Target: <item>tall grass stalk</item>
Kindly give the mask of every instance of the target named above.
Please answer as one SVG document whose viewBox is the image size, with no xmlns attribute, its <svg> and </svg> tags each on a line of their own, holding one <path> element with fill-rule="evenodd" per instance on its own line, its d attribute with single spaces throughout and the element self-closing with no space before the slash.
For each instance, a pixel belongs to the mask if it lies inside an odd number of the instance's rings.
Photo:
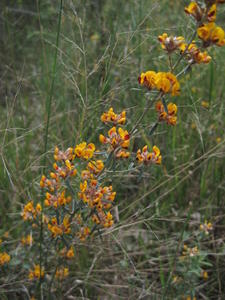
<svg viewBox="0 0 225 300">
<path fill-rule="evenodd" d="M 210 77 L 209 92 L 209 102 L 211 105 L 212 95 L 213 90 L 214 78 L 214 66 L 212 62 L 210 65 Z"/>
<path fill-rule="evenodd" d="M 46 122 L 44 137 L 44 147 L 43 158 L 42 171 L 42 175 L 45 171 L 46 167 L 46 160 L 48 145 L 48 140 L 49 126 L 51 114 L 51 107 L 54 89 L 55 80 L 56 74 L 56 70 L 57 58 L 58 52 L 59 40 L 61 25 L 61 20 L 63 4 L 63 0 L 60 0 L 60 2 L 58 18 L 57 33 L 55 47 L 55 51 L 53 64 L 52 73 L 52 78 L 50 90 L 49 94 L 46 101 L 46 111 L 45 115 L 47 119 Z M 43 252 L 42 254 L 43 233 L 43 196 L 42 194 L 41 201 L 42 209 L 41 218 L 40 239 L 40 250 L 39 248 L 40 254 L 40 268 L 42 268 L 43 262 L 42 264 L 42 260 Z M 40 293 L 41 291 L 41 276 L 39 284 L 40 288 Z"/>
</svg>

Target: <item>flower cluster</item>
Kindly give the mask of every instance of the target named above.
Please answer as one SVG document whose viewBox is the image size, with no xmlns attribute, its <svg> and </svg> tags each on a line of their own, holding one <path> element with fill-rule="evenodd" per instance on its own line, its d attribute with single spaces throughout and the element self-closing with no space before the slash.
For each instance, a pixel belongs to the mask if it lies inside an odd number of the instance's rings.
<svg viewBox="0 0 225 300">
<path fill-rule="evenodd" d="M 26 236 L 23 236 L 21 240 L 22 245 L 27 246 L 25 245 L 31 246 L 33 241 L 32 235 L 30 234 Z"/>
<path fill-rule="evenodd" d="M 82 199 L 84 203 L 87 203 L 90 208 L 97 207 L 95 208 L 103 209 L 101 208 L 107 209 L 111 208 L 111 202 L 115 200 L 114 199 L 117 192 L 113 192 L 112 187 L 113 186 L 108 186 L 102 187 L 98 185 L 98 181 L 96 179 L 93 179 L 86 181 L 80 183 L 80 191 L 78 195 L 79 195 L 80 199 Z"/>
<path fill-rule="evenodd" d="M 197 32 L 199 37 L 203 42 L 203 46 L 206 47 L 211 46 L 209 45 L 214 44 L 218 46 L 224 46 L 225 44 L 225 34 L 223 29 L 215 24 L 214 22 L 209 22 L 211 23 L 204 23 L 198 28 Z"/>
<path fill-rule="evenodd" d="M 107 186 L 103 187 L 99 185 L 98 186 L 98 181 L 95 179 L 90 179 L 80 183 L 80 187 L 79 198 L 92 209 L 93 212 L 92 217 L 92 221 L 97 224 L 100 224 L 104 227 L 111 227 L 113 224 L 113 219 L 111 214 L 108 210 L 107 214 L 105 211 L 111 208 L 113 202 L 115 198 L 116 192 L 112 191 L 112 186 Z"/>
<path fill-rule="evenodd" d="M 169 54 L 174 51 L 180 49 L 180 47 L 184 42 L 184 38 L 185 37 L 181 36 L 176 37 L 170 36 L 169 37 L 167 33 L 163 33 L 163 34 L 158 36 L 158 39 L 161 44 L 162 49 L 166 50 Z"/>
<path fill-rule="evenodd" d="M 175 75 L 170 72 L 159 72 L 157 73 L 153 71 L 148 71 L 144 73 L 141 73 L 140 77 L 138 79 L 140 85 L 142 85 L 146 86 L 149 90 L 156 89 L 160 91 L 165 94 L 169 93 L 173 96 L 176 96 L 180 94 L 180 84 Z"/>
<path fill-rule="evenodd" d="M 58 206 L 62 206 L 70 203 L 71 201 L 71 197 L 70 195 L 66 197 L 65 194 L 66 191 L 64 190 L 61 192 L 59 192 L 55 195 L 48 192 L 46 192 L 46 198 L 44 202 L 45 206 L 54 206 L 52 207 L 57 208 Z"/>
<path fill-rule="evenodd" d="M 165 111 L 165 108 L 161 100 L 156 103 L 156 111 L 157 111 L 159 115 L 158 118 L 160 122 L 163 121 L 170 125 L 176 125 L 177 121 L 177 116 L 176 118 L 177 110 L 177 106 L 173 103 L 169 103 L 167 106 L 167 111 Z"/>
<path fill-rule="evenodd" d="M 204 224 L 200 224 L 200 230 L 203 231 L 207 236 L 211 230 L 212 232 L 213 227 L 211 222 L 209 222 L 205 221 Z"/>
<path fill-rule="evenodd" d="M 86 160 L 87 160 L 93 157 L 95 150 L 95 145 L 92 143 L 87 144 L 86 142 L 82 142 L 82 143 L 76 146 L 74 151 L 76 155 L 78 158 L 82 158 Z"/>
<path fill-rule="evenodd" d="M 36 206 L 36 209 L 34 206 L 33 201 L 30 201 L 24 206 L 23 211 L 21 215 L 22 215 L 22 217 L 25 221 L 30 220 L 36 219 L 37 215 L 39 215 L 41 213 L 42 209 L 41 205 L 39 202 Z"/>
<path fill-rule="evenodd" d="M 1 253 L 0 254 L 0 266 L 1 266 L 5 264 L 9 263 L 10 259 L 11 259 L 10 255 L 5 252 Z"/>
<path fill-rule="evenodd" d="M 125 124 L 126 120 L 126 112 L 125 110 L 120 113 L 121 114 L 116 114 L 113 109 L 112 107 L 111 107 L 108 112 L 104 112 L 101 117 L 101 121 L 105 123 L 113 123 L 114 125 L 121 124 Z"/>
<path fill-rule="evenodd" d="M 196 45 L 195 41 L 192 41 L 192 43 L 188 45 L 185 41 L 184 37 L 180 36 L 178 37 L 168 36 L 167 33 L 163 33 L 163 35 L 160 35 L 158 38 L 161 44 L 162 48 L 168 52 L 169 54 L 176 50 L 178 50 L 183 54 L 184 54 L 190 64 L 199 63 L 197 64 L 204 63 L 209 63 L 211 60 L 211 58 L 206 51 L 202 52 L 201 51 Z"/>
<path fill-rule="evenodd" d="M 68 278 L 69 272 L 69 268 L 65 268 L 61 267 L 63 268 L 57 268 L 56 271 L 55 275 L 58 280 L 62 280 L 66 278 L 67 276 Z"/>
<path fill-rule="evenodd" d="M 41 176 L 40 187 L 46 190 L 44 202 L 44 205 L 50 209 L 53 209 L 53 216 L 51 212 L 50 218 L 46 218 L 48 225 L 48 229 L 51 234 L 52 238 L 61 238 L 65 235 L 72 237 L 74 236 L 83 242 L 89 236 L 95 226 L 101 226 L 105 228 L 111 227 L 114 223 L 112 214 L 110 212 L 116 194 L 111 185 L 105 186 L 99 181 L 99 176 L 104 169 L 104 162 L 100 159 L 93 159 L 96 147 L 93 143 L 82 142 L 74 147 L 70 147 L 66 151 L 62 151 L 55 147 L 54 156 L 55 161 L 53 165 L 54 171 L 49 172 L 49 179 L 44 175 Z M 120 127 L 117 131 L 115 126 L 109 132 L 109 138 L 104 138 L 104 144 L 109 144 L 116 157 L 128 157 L 129 153 L 125 153 L 124 149 L 129 146 L 129 136 L 128 132 Z M 125 111 L 117 116 L 111 108 L 108 112 L 103 114 L 101 118 L 104 123 L 113 122 L 115 125 L 124 123 L 126 119 Z M 77 193 L 78 198 L 83 201 L 78 203 L 74 198 L 75 192 L 74 188 L 70 183 L 72 179 L 75 181 L 77 177 L 81 178 L 79 192 Z M 74 254 L 73 248 L 67 249 L 60 254 L 67 258 L 72 258 Z M 33 202 L 26 205 L 25 210 L 34 215 Z M 85 168 L 79 169 L 79 176 L 76 176 L 78 172 L 77 167 L 79 163 L 83 165 L 83 161 L 87 161 Z M 77 213 L 82 207 L 82 214 Z M 75 204 L 76 210 L 73 209 Z M 64 211 L 58 210 L 62 208 Z"/>
<path fill-rule="evenodd" d="M 84 242 L 86 239 L 90 234 L 90 228 L 86 226 L 83 227 L 82 226 L 77 234 L 78 239 L 79 238 L 81 242 Z"/>
<path fill-rule="evenodd" d="M 68 258 L 66 259 L 70 259 L 74 257 L 74 250 L 72 246 L 68 249 L 65 247 L 60 251 L 60 255 L 63 257 Z"/>
<path fill-rule="evenodd" d="M 44 269 L 39 266 L 41 265 L 37 264 L 37 266 L 35 263 L 34 268 L 35 269 L 31 269 L 28 276 L 29 278 L 29 280 L 38 279 L 43 278 L 44 276 Z"/>
<path fill-rule="evenodd" d="M 184 9 L 186 13 L 192 16 L 195 20 L 199 22 L 200 21 L 202 20 L 204 13 L 205 10 L 200 6 L 199 6 L 197 2 L 194 1 L 189 4 L 190 5 L 184 8 L 186 9 Z"/>
<path fill-rule="evenodd" d="M 86 170 L 82 171 L 82 178 L 86 178 L 85 177 L 89 178 L 93 178 L 94 175 L 98 175 L 103 169 L 104 168 L 104 164 L 102 160 L 97 160 L 95 161 L 93 160 L 88 163 L 87 168 Z"/>
<path fill-rule="evenodd" d="M 69 217 L 67 214 L 63 219 L 62 222 L 58 222 L 57 218 L 55 217 L 54 216 L 48 224 L 48 228 L 54 238 L 58 236 L 62 236 L 64 234 L 69 234 L 71 231 L 71 226 L 70 222 Z"/>
<path fill-rule="evenodd" d="M 148 163 L 159 164 L 157 165 L 161 164 L 162 158 L 161 154 L 160 156 L 160 151 L 158 147 L 157 146 L 153 146 L 152 152 L 149 152 L 148 149 L 147 145 L 145 145 L 142 150 L 142 152 L 140 148 L 137 152 L 136 159 L 137 159 L 139 163 L 150 164 Z"/>
<path fill-rule="evenodd" d="M 54 154 L 54 158 L 56 162 L 53 165 L 54 171 L 50 172 L 49 180 L 44 174 L 42 177 L 40 183 L 40 187 L 47 189 L 45 196 L 44 204 L 48 207 L 53 207 L 56 209 L 60 206 L 64 206 L 70 203 L 72 199 L 71 195 L 67 195 L 67 192 L 63 182 L 69 178 L 72 178 L 77 175 L 77 171 L 74 164 L 74 160 L 76 156 L 75 151 L 72 147 L 68 148 L 65 152 L 61 151 L 56 146 Z"/>
<path fill-rule="evenodd" d="M 189 248 L 185 243 L 183 247 L 183 251 L 182 253 L 183 257 L 189 257 L 187 256 L 192 257 L 193 257 L 199 254 L 199 251 L 197 246 L 193 247 L 194 248 Z"/>
<path fill-rule="evenodd" d="M 129 147 L 130 141 L 130 137 L 128 131 L 123 129 L 124 128 L 119 127 L 117 131 L 117 129 L 116 127 L 112 127 L 108 132 L 108 137 L 103 136 L 105 135 L 100 134 L 99 139 L 102 144 L 110 145 L 109 146 L 109 151 L 114 151 L 116 157 L 119 158 L 127 158 L 131 155 L 130 154 L 128 151 L 124 151 Z"/>
<path fill-rule="evenodd" d="M 186 58 L 188 59 L 189 64 L 195 64 L 193 63 L 202 64 L 200 63 L 206 64 L 210 62 L 211 60 L 211 58 L 206 51 L 202 52 L 200 50 L 196 45 L 195 41 L 191 41 L 193 42 L 190 44 L 182 43 L 180 46 L 181 53 L 184 53 Z"/>
<path fill-rule="evenodd" d="M 204 1 L 206 2 L 204 6 L 199 5 L 196 1 L 190 2 L 189 6 L 185 7 L 185 12 L 190 15 L 196 20 L 198 24 L 198 28 L 197 30 L 198 36 L 203 42 L 203 47 L 207 47 L 213 44 L 218 45 L 216 46 L 221 46 L 225 45 L 225 34 L 223 29 L 215 24 L 217 9 L 217 3 L 224 3 L 225 1 L 212 1 L 208 0 Z"/>
</svg>

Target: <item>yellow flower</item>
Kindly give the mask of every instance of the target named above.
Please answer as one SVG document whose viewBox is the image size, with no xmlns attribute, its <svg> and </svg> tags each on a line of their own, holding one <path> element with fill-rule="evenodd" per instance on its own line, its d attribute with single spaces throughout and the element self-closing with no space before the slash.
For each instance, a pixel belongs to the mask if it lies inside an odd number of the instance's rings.
<svg viewBox="0 0 225 300">
<path fill-rule="evenodd" d="M 43 174 L 40 181 L 40 186 L 41 188 L 45 187 L 46 178 Z"/>
<path fill-rule="evenodd" d="M 188 7 L 184 7 L 186 8 L 184 9 L 186 13 L 192 16 L 198 21 L 200 21 L 201 20 L 203 15 L 203 11 L 201 7 L 195 2 L 191 2 Z"/>
<path fill-rule="evenodd" d="M 138 79 L 138 80 L 140 84 L 145 86 L 149 89 L 151 90 L 151 89 L 155 87 L 155 82 L 156 72 L 152 71 L 148 71 L 144 73 L 141 73 L 141 75 Z"/>
<path fill-rule="evenodd" d="M 206 51 L 202 52 L 199 51 L 195 57 L 195 61 L 198 63 L 209 63 L 211 60 L 211 55 L 210 57 Z"/>
<path fill-rule="evenodd" d="M 65 161 L 66 159 L 70 160 L 74 160 L 75 156 L 74 157 L 73 149 L 72 147 L 68 148 L 65 152 L 61 151 L 60 151 L 58 147 L 55 147 L 54 158 L 57 161 Z"/>
<path fill-rule="evenodd" d="M 56 273 L 55 275 L 57 279 L 62 280 L 67 277 L 68 277 L 69 273 L 69 269 L 67 268 L 57 268 Z"/>
<path fill-rule="evenodd" d="M 116 152 L 116 158 L 129 158 L 130 156 L 130 152 L 122 150 L 121 148 L 120 150 Z"/>
<path fill-rule="evenodd" d="M 112 107 L 111 107 L 108 112 L 104 112 L 101 117 L 101 121 L 105 123 L 113 123 L 114 125 L 119 124 L 125 124 L 126 120 L 126 111 L 123 111 L 119 114 L 115 114 Z"/>
<path fill-rule="evenodd" d="M 108 228 L 112 226 L 114 222 L 113 219 L 113 218 L 110 212 L 108 212 L 105 218 L 103 226 L 106 228 Z"/>
<path fill-rule="evenodd" d="M 214 22 L 210 22 L 212 23 L 207 23 L 207 24 L 205 23 L 198 28 L 197 31 L 199 38 L 203 40 L 204 41 L 206 41 L 210 39 L 211 32 L 215 29 L 216 26 Z"/>
<path fill-rule="evenodd" d="M 206 51 L 202 52 L 199 50 L 195 43 L 195 41 L 191 41 L 193 42 L 187 48 L 187 44 L 182 44 L 180 47 L 181 53 L 183 53 L 186 49 L 186 58 L 188 59 L 189 63 L 199 63 L 197 64 L 204 63 L 209 63 L 211 60 L 211 58 Z"/>
<path fill-rule="evenodd" d="M 91 143 L 87 145 L 87 143 L 86 142 L 82 142 L 82 143 L 76 146 L 74 150 L 75 154 L 78 158 L 85 158 L 83 159 L 87 160 L 93 157 L 95 150 L 95 145 L 92 143 Z"/>
<path fill-rule="evenodd" d="M 184 37 L 180 36 L 176 37 L 170 36 L 167 35 L 167 33 L 163 33 L 163 34 L 158 36 L 158 40 L 160 41 L 162 49 L 166 50 L 169 54 L 170 53 L 180 48 L 180 47 L 184 41 Z"/>
<path fill-rule="evenodd" d="M 9 263 L 10 259 L 11 259 L 10 255 L 5 252 L 1 253 L 0 254 L 0 266 L 5 265 L 3 264 Z"/>
<path fill-rule="evenodd" d="M 86 241 L 85 240 L 90 233 L 90 231 L 89 227 L 82 227 L 78 233 L 77 234 L 78 238 L 82 241 Z"/>
<path fill-rule="evenodd" d="M 53 217 L 51 220 L 48 224 L 48 229 L 52 234 L 53 238 L 60 236 L 64 234 L 69 234 L 71 232 L 71 228 L 70 219 L 69 215 L 66 215 L 63 220 L 61 224 L 58 224 L 57 221 L 56 217 Z"/>
<path fill-rule="evenodd" d="M 200 227 L 199 227 L 202 232 L 203 230 L 205 234 L 208 235 L 210 230 L 211 232 L 213 229 L 212 223 L 210 222 L 205 221 L 204 224 L 200 224 Z"/>
<path fill-rule="evenodd" d="M 217 10 L 216 4 L 213 4 L 209 9 L 207 13 L 207 18 L 209 22 L 214 22 L 216 19 L 216 8 Z"/>
<path fill-rule="evenodd" d="M 221 137 L 217 137 L 216 140 L 216 141 L 218 145 L 221 141 L 222 140 Z"/>
<path fill-rule="evenodd" d="M 225 34 L 223 29 L 215 24 L 214 22 L 209 22 L 211 23 L 205 23 L 201 26 L 199 27 L 197 31 L 199 38 L 203 40 L 205 42 L 205 46 L 209 46 L 212 43 L 218 45 L 216 46 L 221 46 L 225 45 Z"/>
<path fill-rule="evenodd" d="M 207 280 L 209 276 L 207 271 L 203 271 L 202 274 L 203 279 L 206 280 Z"/>
<path fill-rule="evenodd" d="M 36 208 L 36 212 L 39 213 L 42 211 L 42 208 L 40 203 L 37 203 Z"/>
<path fill-rule="evenodd" d="M 177 119 L 176 115 L 177 113 L 177 107 L 174 103 L 170 103 L 167 105 L 168 115 L 164 108 L 164 106 L 161 101 L 158 101 L 156 104 L 156 109 L 159 114 L 159 121 L 165 121 L 170 125 L 176 125 Z"/>
<path fill-rule="evenodd" d="M 149 89 L 156 89 L 164 93 L 171 93 L 172 96 L 176 96 L 179 95 L 180 89 L 180 85 L 175 75 L 169 72 L 168 73 L 164 72 L 159 72 L 157 73 L 153 71 L 149 71 L 145 73 L 142 73 L 140 77 L 139 78 L 139 82 L 140 84 L 145 86 Z"/>
<path fill-rule="evenodd" d="M 33 205 L 33 201 L 29 201 L 24 207 L 23 210 L 22 214 L 21 214 L 23 218 L 25 221 L 28 220 L 32 220 L 34 216 L 35 219 L 36 213 Z"/>
<path fill-rule="evenodd" d="M 103 169 L 104 168 L 104 164 L 102 160 L 96 160 L 98 161 L 93 161 L 89 162 L 87 167 L 90 172 L 96 175 L 100 173 Z"/>
<path fill-rule="evenodd" d="M 173 96 L 178 96 L 180 93 L 180 84 L 181 83 L 177 82 L 173 84 L 171 94 Z"/>
<path fill-rule="evenodd" d="M 70 249 L 67 251 L 66 256 L 69 260 L 71 258 L 74 257 L 74 250 L 71 246 Z"/>
<path fill-rule="evenodd" d="M 81 181 L 80 185 L 80 189 L 82 193 L 86 191 L 87 187 L 87 181 L 86 180 L 82 183 Z"/>
<path fill-rule="evenodd" d="M 224 31 L 221 27 L 217 26 L 212 32 L 211 37 L 212 42 L 216 44 L 217 46 L 221 46 L 225 45 L 225 35 Z"/>
<path fill-rule="evenodd" d="M 122 142 L 120 143 L 121 147 L 126 148 L 130 147 L 129 146 L 130 141 L 129 139 L 129 135 L 127 130 L 123 130 L 120 126 L 120 128 L 118 128 L 118 133 Z"/>
<path fill-rule="evenodd" d="M 152 163 L 157 164 L 161 164 L 162 158 L 161 154 L 160 156 L 160 151 L 158 147 L 157 146 L 153 146 L 153 152 L 149 152 L 148 149 L 147 145 L 143 147 L 142 152 L 140 149 L 137 151 L 136 158 L 137 159 L 139 163 L 143 163 L 147 164 Z"/>
<path fill-rule="evenodd" d="M 183 253 L 182 251 L 183 257 L 187 257 L 187 256 L 191 257 L 195 256 L 199 254 L 199 250 L 198 250 L 197 246 L 193 247 L 194 248 L 189 248 L 185 243 L 183 247 Z"/>
<path fill-rule="evenodd" d="M 104 144 L 107 144 L 111 147 L 108 149 L 113 150 L 117 149 L 121 147 L 126 150 L 128 148 L 130 143 L 130 139 L 128 131 L 123 129 L 120 126 L 117 131 L 116 127 L 112 127 L 108 132 L 108 137 L 106 137 L 101 134 L 99 137 L 100 142 Z M 126 156 L 125 154 L 124 158 Z"/>
<path fill-rule="evenodd" d="M 32 236 L 31 234 L 27 235 L 26 237 L 22 237 L 21 242 L 24 246 L 25 245 L 31 246 L 33 241 Z"/>
<path fill-rule="evenodd" d="M 201 103 L 202 107 L 207 108 L 209 108 L 209 102 L 207 101 L 202 101 Z"/>
<path fill-rule="evenodd" d="M 32 269 L 31 269 L 28 276 L 29 278 L 29 280 L 38 279 L 40 279 L 40 277 L 43 278 L 44 276 L 44 270 L 42 267 L 41 269 L 39 263 L 37 266 L 35 263 L 33 271 Z"/>
<path fill-rule="evenodd" d="M 156 75 L 156 81 L 155 79 L 156 84 L 156 88 L 159 90 L 163 91 L 164 93 L 168 93 L 170 91 L 171 87 L 171 85 L 169 79 L 164 76 L 164 73 L 160 72 Z"/>
</svg>

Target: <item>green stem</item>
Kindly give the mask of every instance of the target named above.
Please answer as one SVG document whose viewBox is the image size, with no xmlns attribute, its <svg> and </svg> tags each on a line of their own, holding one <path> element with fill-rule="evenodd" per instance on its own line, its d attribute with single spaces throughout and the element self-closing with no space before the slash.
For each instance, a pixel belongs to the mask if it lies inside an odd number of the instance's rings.
<svg viewBox="0 0 225 300">
<path fill-rule="evenodd" d="M 54 86 L 56 74 L 56 65 L 58 52 L 59 40 L 60 30 L 61 26 L 61 22 L 62 10 L 63 0 L 60 0 L 60 5 L 59 10 L 58 21 L 57 32 L 55 53 L 54 57 L 52 73 L 52 79 L 50 91 L 46 103 L 46 108 L 47 120 L 45 129 L 44 140 L 44 146 L 42 170 L 42 175 L 45 171 L 46 167 L 46 156 L 48 145 L 48 138 L 49 126 L 51 114 L 51 105 L 53 96 Z M 43 260 L 42 246 L 43 242 L 43 204 L 44 200 L 43 193 L 42 191 L 41 200 L 42 210 L 41 214 L 41 218 L 40 239 L 40 258 L 39 260 L 40 268 L 42 268 Z M 40 288 L 40 294 L 41 292 L 41 288 L 42 282 L 40 276 L 40 280 L 39 284 Z"/>
<path fill-rule="evenodd" d="M 158 92 L 155 97 L 154 97 L 152 101 L 149 101 L 149 102 L 145 108 L 143 112 L 132 129 L 130 133 L 130 137 L 134 134 L 137 128 L 143 119 L 150 108 L 152 102 L 154 102 L 162 96 L 163 94 L 162 92 Z"/>
<path fill-rule="evenodd" d="M 209 102 L 211 105 L 212 95 L 213 88 L 214 78 L 214 67 L 212 62 L 211 61 L 210 68 L 210 79 L 209 94 Z"/>
<path fill-rule="evenodd" d="M 190 45 L 195 38 L 197 33 L 197 31 L 195 30 L 191 38 L 186 46 L 185 50 L 183 52 L 180 56 L 178 60 L 176 62 L 172 68 L 172 72 L 174 72 L 174 71 L 179 64 L 186 54 Z"/>
</svg>

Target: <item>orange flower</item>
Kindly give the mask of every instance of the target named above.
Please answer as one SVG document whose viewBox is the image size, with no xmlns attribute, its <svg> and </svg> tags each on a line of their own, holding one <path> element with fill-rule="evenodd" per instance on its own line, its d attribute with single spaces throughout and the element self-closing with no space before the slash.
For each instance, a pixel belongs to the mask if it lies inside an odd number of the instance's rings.
<svg viewBox="0 0 225 300">
<path fill-rule="evenodd" d="M 153 71 L 149 71 L 145 73 L 142 73 L 140 77 L 139 78 L 139 82 L 140 84 L 145 86 L 149 89 L 156 89 L 164 93 L 171 93 L 172 96 L 176 96 L 179 95 L 180 91 L 180 85 L 175 75 L 169 72 L 159 72 L 157 73 Z"/>
<path fill-rule="evenodd" d="M 157 146 L 153 146 L 153 151 L 151 152 L 148 151 L 148 149 L 147 145 L 143 147 L 142 151 L 139 149 L 137 152 L 136 159 L 137 159 L 139 163 L 149 164 L 150 163 L 157 164 L 161 164 L 162 158 L 161 154 L 160 156 L 160 151 L 158 147 Z"/>
<path fill-rule="evenodd" d="M 211 58 L 206 51 L 202 52 L 199 50 L 194 41 L 192 41 L 192 42 L 187 49 L 187 44 L 185 44 L 185 43 L 180 46 L 181 53 L 183 53 L 185 50 L 186 48 L 186 54 L 185 52 L 186 57 L 188 60 L 190 64 L 199 63 L 197 64 L 205 63 L 209 63 L 211 60 Z"/>
<path fill-rule="evenodd" d="M 42 208 L 40 203 L 37 204 L 36 207 L 36 209 L 33 204 L 33 201 L 29 201 L 24 207 L 22 212 L 21 215 L 24 220 L 24 221 L 36 219 L 37 215 L 40 215 Z"/>
<path fill-rule="evenodd" d="M 207 20 L 210 22 L 214 22 L 216 19 L 216 11 L 217 9 L 216 4 L 213 4 L 209 9 L 207 13 Z"/>
<path fill-rule="evenodd" d="M 203 40 L 204 46 L 207 47 L 211 45 L 212 44 L 214 44 L 218 46 L 222 46 L 225 45 L 225 34 L 223 29 L 215 24 L 214 22 L 209 22 L 211 23 L 205 23 L 200 26 L 197 31 L 199 38 Z"/>
<path fill-rule="evenodd" d="M 99 137 L 100 142 L 104 144 L 108 144 L 110 146 L 110 150 L 114 150 L 120 148 L 126 149 L 128 148 L 130 143 L 130 139 L 129 134 L 127 130 L 123 130 L 120 126 L 117 131 L 116 127 L 112 127 L 108 132 L 108 137 L 103 136 L 101 133 Z M 129 153 L 125 154 L 128 155 L 128 154 Z"/>
<path fill-rule="evenodd" d="M 0 254 L 0 266 L 5 265 L 3 264 L 9 263 L 10 259 L 11 259 L 10 255 L 9 255 L 5 252 L 1 253 Z"/>
<path fill-rule="evenodd" d="M 93 157 L 95 150 L 95 145 L 93 143 L 87 144 L 86 142 L 82 142 L 82 143 L 76 146 L 74 150 L 76 157 L 81 158 L 85 158 L 83 159 L 87 160 Z"/>
<path fill-rule="evenodd" d="M 180 36 L 176 37 L 170 36 L 167 35 L 167 33 L 163 33 L 163 34 L 158 36 L 158 40 L 160 41 L 162 49 L 166 50 L 169 54 L 170 53 L 178 49 L 179 49 L 180 45 L 184 42 L 184 37 Z"/>
<path fill-rule="evenodd" d="M 42 279 L 44 276 L 44 269 L 39 267 L 41 266 L 38 264 L 39 265 L 34 265 L 34 269 L 33 270 L 31 269 L 29 273 L 29 280 L 38 279 L 41 277 Z"/>
<path fill-rule="evenodd" d="M 170 125 L 176 125 L 177 119 L 176 115 L 177 111 L 177 106 L 173 103 L 169 103 L 167 106 L 167 108 L 168 114 L 165 110 L 163 103 L 160 101 L 159 100 L 156 104 L 156 109 L 159 114 L 159 121 L 165 121 Z"/>
<path fill-rule="evenodd" d="M 63 222 L 60 224 L 57 223 L 57 221 L 56 217 L 54 217 L 52 218 L 50 223 L 48 223 L 48 227 L 49 231 L 51 231 L 53 238 L 63 235 L 63 233 L 65 234 L 69 234 L 71 231 L 71 226 L 69 218 L 69 215 L 67 215 L 63 218 Z"/>
<path fill-rule="evenodd" d="M 111 107 L 108 112 L 104 112 L 101 117 L 101 121 L 105 123 L 113 123 L 114 125 L 119 124 L 125 124 L 126 120 L 126 111 L 123 111 L 119 114 L 115 114 L 112 107 Z"/>
<path fill-rule="evenodd" d="M 152 71 L 148 71 L 144 73 L 141 73 L 140 77 L 138 79 L 140 85 L 144 85 L 145 86 L 150 90 L 154 88 L 155 88 L 155 82 L 156 72 Z"/>
<path fill-rule="evenodd" d="M 188 7 L 184 7 L 186 8 L 184 9 L 186 13 L 192 16 L 198 21 L 200 21 L 202 19 L 204 11 L 196 2 L 191 2 Z"/>
</svg>

